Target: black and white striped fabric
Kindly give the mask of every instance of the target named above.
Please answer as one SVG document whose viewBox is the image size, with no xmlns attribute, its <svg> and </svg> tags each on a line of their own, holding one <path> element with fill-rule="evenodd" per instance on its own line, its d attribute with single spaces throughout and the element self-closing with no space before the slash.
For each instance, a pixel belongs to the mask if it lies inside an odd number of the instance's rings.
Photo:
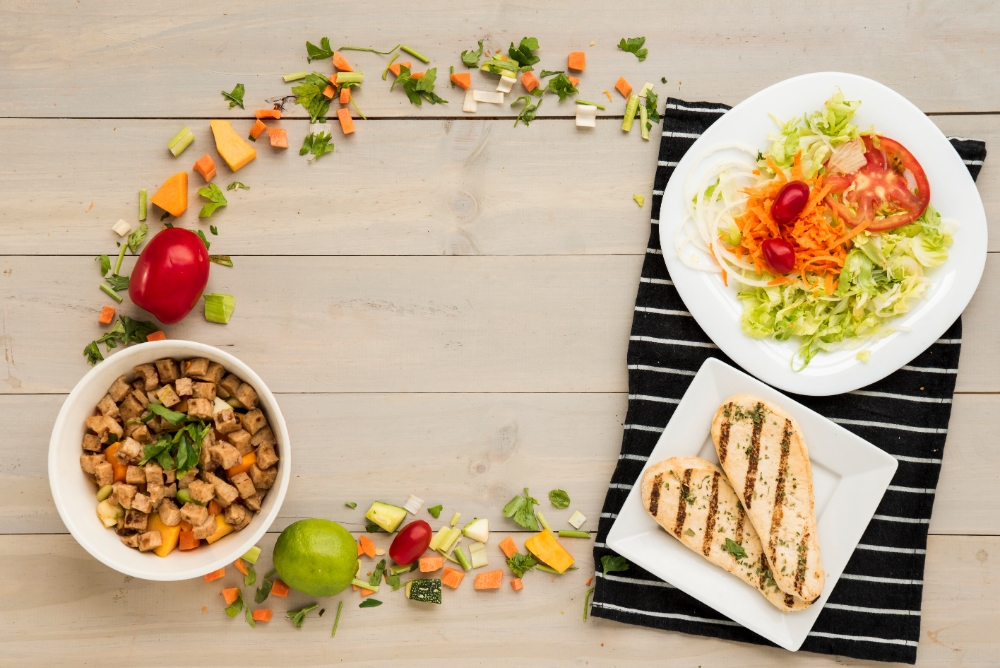
<svg viewBox="0 0 1000 668">
<path fill-rule="evenodd" d="M 885 380 L 848 394 L 828 397 L 792 397 L 895 456 L 900 467 L 863 538 L 802 648 L 807 651 L 884 661 L 915 663 L 919 636 L 922 583 L 928 527 L 951 410 L 961 344 L 960 318 L 934 345 Z M 660 435 L 703 360 L 712 355 L 732 364 L 693 320 L 672 283 L 663 260 L 658 222 L 654 217 L 639 286 L 628 351 L 629 403 L 621 453 L 603 509 L 594 554 L 598 570 L 591 614 L 622 622 L 758 644 L 770 643 L 631 563 L 627 571 L 603 575 L 600 558 L 613 552 L 605 546 L 606 535 Z M 652 215 L 658 216 L 663 191 L 676 165 L 697 137 L 729 108 L 723 105 L 667 99 L 652 201 Z M 984 142 L 952 136 L 951 141 L 974 177 L 978 176 L 986 154 Z"/>
</svg>

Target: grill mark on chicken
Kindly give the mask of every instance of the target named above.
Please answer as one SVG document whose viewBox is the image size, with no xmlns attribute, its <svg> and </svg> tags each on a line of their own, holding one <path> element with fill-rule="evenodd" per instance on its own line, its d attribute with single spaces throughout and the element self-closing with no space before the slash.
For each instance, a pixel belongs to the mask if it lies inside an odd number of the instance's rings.
<svg viewBox="0 0 1000 668">
<path fill-rule="evenodd" d="M 760 449 L 760 437 L 763 424 L 763 420 L 755 420 L 752 433 L 750 448 L 748 455 L 748 466 L 745 483 L 744 494 L 745 507 L 748 511 L 751 508 L 758 467 L 758 460 Z M 758 411 L 763 411 L 763 405 L 759 403 L 754 407 Z"/>
<path fill-rule="evenodd" d="M 778 534 L 783 518 L 783 507 L 785 480 L 792 433 L 792 425 L 790 420 L 786 419 L 785 422 L 782 440 L 780 444 L 780 458 L 776 483 L 774 503 L 772 513 L 772 520 L 770 530 L 769 545 L 768 545 L 772 563 L 777 564 L 776 551 L 776 546 L 778 538 Z"/>
<path fill-rule="evenodd" d="M 794 597 L 790 594 L 786 593 L 784 597 L 784 602 L 786 606 L 790 607 L 794 604 L 795 600 Z"/>
<path fill-rule="evenodd" d="M 810 536 L 809 532 L 805 530 L 798 548 L 798 561 L 795 575 L 794 586 L 795 591 L 801 595 L 805 577 L 806 566 L 808 550 L 808 543 Z"/>
<path fill-rule="evenodd" d="M 662 483 L 662 474 L 655 476 L 654 484 L 650 494 L 649 511 L 654 518 L 658 516 L 658 507 L 661 487 Z"/>
<path fill-rule="evenodd" d="M 727 416 L 720 428 L 721 433 L 720 434 L 718 452 L 720 460 L 720 463 L 724 464 L 726 459 L 731 425 L 730 419 Z M 726 407 L 724 415 L 729 415 L 733 406 L 731 401 Z"/>
<path fill-rule="evenodd" d="M 683 476 L 683 480 L 680 487 L 680 496 L 674 532 L 678 538 L 682 535 L 684 524 L 686 517 L 687 498 L 689 494 L 689 487 L 692 471 L 692 469 L 685 469 Z"/>
<path fill-rule="evenodd" d="M 735 534 L 735 542 L 742 544 L 744 533 L 745 512 L 741 504 L 737 504 L 738 510 L 738 516 Z"/>
<path fill-rule="evenodd" d="M 719 482 L 720 474 L 714 471 L 712 481 L 711 493 L 703 544 L 702 551 L 706 558 L 710 554 L 718 509 Z"/>
</svg>

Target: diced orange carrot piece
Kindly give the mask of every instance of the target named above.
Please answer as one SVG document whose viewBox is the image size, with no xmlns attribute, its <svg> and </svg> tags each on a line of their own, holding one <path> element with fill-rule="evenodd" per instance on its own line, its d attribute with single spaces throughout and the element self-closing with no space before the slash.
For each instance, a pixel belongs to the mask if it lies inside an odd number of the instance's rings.
<svg viewBox="0 0 1000 668">
<path fill-rule="evenodd" d="M 579 78 L 572 76 L 567 76 L 568 79 L 574 87 L 578 85 L 579 81 L 580 81 Z"/>
<path fill-rule="evenodd" d="M 349 109 L 345 107 L 338 109 L 337 114 L 342 130 L 345 135 L 351 134 L 356 130 Z"/>
<path fill-rule="evenodd" d="M 569 53 L 567 65 L 569 69 L 577 71 L 584 71 L 586 67 L 586 59 L 585 52 L 579 51 Z"/>
<path fill-rule="evenodd" d="M 539 86 L 540 82 L 531 72 L 524 72 L 522 75 L 520 80 L 525 89 L 530 92 Z"/>
<path fill-rule="evenodd" d="M 250 130 L 249 137 L 255 140 L 262 134 L 267 130 L 267 125 L 260 120 L 257 120 Z"/>
<path fill-rule="evenodd" d="M 194 537 L 193 531 L 189 530 L 181 530 L 179 536 L 179 550 L 184 551 L 190 550 L 199 547 L 201 543 L 200 539 Z"/>
<path fill-rule="evenodd" d="M 474 586 L 475 590 L 498 589 L 501 587 L 503 576 L 503 570 L 496 570 L 478 574 L 475 579 Z"/>
<path fill-rule="evenodd" d="M 461 583 L 465 576 L 465 572 L 450 568 L 445 568 L 441 578 L 442 584 L 449 586 L 449 587 L 457 589 Z"/>
<path fill-rule="evenodd" d="M 619 91 L 624 98 L 628 99 L 632 91 L 632 86 L 623 78 L 625 77 L 620 77 L 615 85 L 615 89 Z"/>
<path fill-rule="evenodd" d="M 99 319 L 99 323 L 103 325 L 111 324 L 114 318 L 116 311 L 115 307 L 107 306 L 103 306 Z"/>
<path fill-rule="evenodd" d="M 523 584 L 521 578 L 513 578 L 510 583 L 514 591 L 519 591 L 523 589 Z"/>
<path fill-rule="evenodd" d="M 331 99 L 335 96 L 335 91 L 333 85 L 328 84 L 323 92 L 324 97 Z"/>
<path fill-rule="evenodd" d="M 518 552 L 518 549 L 512 537 L 508 536 L 498 544 L 500 548 L 508 559 Z"/>
<path fill-rule="evenodd" d="M 218 579 L 222 578 L 225 574 L 225 566 L 215 571 L 203 575 L 205 582 L 211 582 Z"/>
<path fill-rule="evenodd" d="M 354 591 L 356 591 L 360 588 L 356 585 L 352 585 Z"/>
<path fill-rule="evenodd" d="M 586 581 L 585 586 L 590 586 L 593 580 L 593 577 L 591 577 Z"/>
<path fill-rule="evenodd" d="M 367 536 L 361 535 L 359 538 L 360 545 L 363 553 L 369 557 L 373 559 L 376 555 L 376 549 L 374 543 Z"/>
<path fill-rule="evenodd" d="M 357 556 L 361 556 L 364 552 L 361 546 L 360 541 L 357 545 Z"/>
<path fill-rule="evenodd" d="M 376 592 L 373 590 L 371 590 L 363 588 L 362 587 L 361 592 L 362 597 L 365 597 L 373 594 Z"/>
<path fill-rule="evenodd" d="M 259 109 L 255 111 L 255 117 L 258 119 L 281 119 L 281 110 L 277 109 Z"/>
<path fill-rule="evenodd" d="M 342 104 L 348 104 L 351 100 L 351 89 L 347 86 L 343 86 L 340 91 L 339 102 Z"/>
<path fill-rule="evenodd" d="M 471 86 L 471 77 L 470 73 L 455 73 L 450 75 L 450 80 L 456 85 L 464 90 L 468 90 Z"/>
<path fill-rule="evenodd" d="M 286 129 L 280 128 L 270 128 L 268 132 L 271 146 L 279 148 L 288 148 L 288 142 Z"/>
<path fill-rule="evenodd" d="M 209 154 L 206 154 L 197 160 L 193 167 L 194 170 L 201 174 L 206 182 L 210 182 L 216 175 L 216 170 L 214 162 Z"/>
<path fill-rule="evenodd" d="M 238 558 L 232 563 L 238 571 L 245 576 L 249 574 L 249 571 L 245 563 L 242 558 Z"/>
<path fill-rule="evenodd" d="M 235 602 L 238 597 L 240 593 L 240 589 L 237 587 L 232 588 L 225 588 L 220 591 L 224 597 L 226 604 L 230 605 Z"/>
<path fill-rule="evenodd" d="M 410 78 L 414 80 L 416 80 L 424 78 L 425 74 L 425 72 L 412 72 Z"/>
<path fill-rule="evenodd" d="M 389 71 L 393 73 L 393 75 L 398 77 L 400 73 L 401 66 L 405 66 L 409 70 L 412 66 L 412 62 L 408 61 L 404 62 L 398 62 L 393 64 L 389 66 Z"/>
<path fill-rule="evenodd" d="M 113 482 L 125 482 L 127 473 L 128 465 L 120 462 L 117 457 L 113 456 L 121 446 L 121 442 L 115 442 L 106 448 L 104 452 L 107 461 L 112 464 L 113 472 Z"/>
<path fill-rule="evenodd" d="M 252 612 L 252 620 L 262 622 L 267 622 L 271 621 L 273 611 L 269 609 L 257 609 Z"/>
<path fill-rule="evenodd" d="M 348 63 L 341 55 L 339 52 L 334 52 L 333 57 L 333 64 L 336 69 L 340 71 L 348 72 L 352 72 L 353 69 Z"/>
<path fill-rule="evenodd" d="M 208 510 L 209 514 L 214 515 L 218 515 L 222 514 L 222 508 L 214 499 L 209 502 L 208 506 Z M 246 575 L 246 572 L 243 573 Z"/>
<path fill-rule="evenodd" d="M 276 578 L 273 582 L 271 593 L 272 595 L 280 597 L 287 597 L 290 590 L 290 587 L 281 580 Z"/>
<path fill-rule="evenodd" d="M 147 341 L 157 341 L 166 340 L 166 336 L 164 332 L 160 330 L 157 330 L 147 335 Z"/>
<path fill-rule="evenodd" d="M 188 522 L 182 519 L 179 525 L 182 531 L 193 531 L 193 526 Z"/>
<path fill-rule="evenodd" d="M 444 567 L 445 557 L 441 556 L 429 556 L 419 558 L 419 570 L 424 573 L 437 571 Z"/>
</svg>

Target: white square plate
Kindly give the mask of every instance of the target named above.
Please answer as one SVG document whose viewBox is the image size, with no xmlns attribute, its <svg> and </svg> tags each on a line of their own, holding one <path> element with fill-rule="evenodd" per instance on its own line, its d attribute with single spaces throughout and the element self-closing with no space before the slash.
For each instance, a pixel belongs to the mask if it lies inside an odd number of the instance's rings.
<svg viewBox="0 0 1000 668">
<path fill-rule="evenodd" d="M 804 641 L 859 542 L 897 468 L 898 462 L 884 451 L 752 377 L 711 357 L 702 365 L 655 446 L 646 466 L 673 457 L 697 456 L 719 464 L 709 430 L 716 409 L 734 394 L 748 393 L 776 403 L 794 417 L 801 427 L 812 465 L 815 503 L 822 562 L 826 571 L 825 587 L 819 601 L 808 609 L 785 614 L 776 609 L 757 590 L 687 548 L 661 528 L 642 506 L 639 484 L 634 484 L 608 536 L 606 545 L 633 562 L 738 623 L 786 649 L 796 652 Z"/>
</svg>

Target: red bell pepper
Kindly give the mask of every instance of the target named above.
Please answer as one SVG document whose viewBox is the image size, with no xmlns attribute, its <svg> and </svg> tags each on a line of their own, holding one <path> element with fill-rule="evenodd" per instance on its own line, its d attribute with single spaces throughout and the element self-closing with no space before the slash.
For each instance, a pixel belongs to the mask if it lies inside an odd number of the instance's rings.
<svg viewBox="0 0 1000 668">
<path fill-rule="evenodd" d="M 193 232 L 180 228 L 167 228 L 152 238 L 141 252 L 131 275 L 129 286 L 129 296 L 135 304 L 150 313 L 163 324 L 173 324 L 183 319 L 199 301 L 208 281 L 210 266 L 209 254 L 201 238 Z"/>
</svg>

